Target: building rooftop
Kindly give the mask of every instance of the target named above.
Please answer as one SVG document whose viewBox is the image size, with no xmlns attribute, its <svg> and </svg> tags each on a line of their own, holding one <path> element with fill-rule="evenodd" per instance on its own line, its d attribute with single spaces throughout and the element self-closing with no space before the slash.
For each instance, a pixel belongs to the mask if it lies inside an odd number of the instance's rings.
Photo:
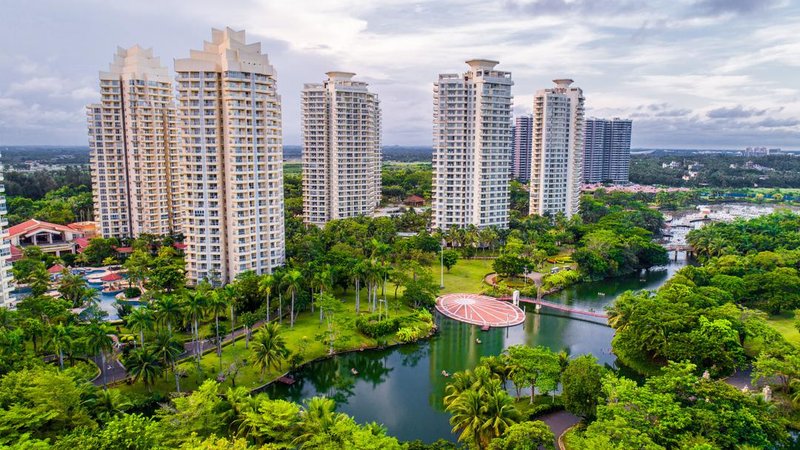
<svg viewBox="0 0 800 450">
<path fill-rule="evenodd" d="M 13 226 L 8 229 L 9 238 L 34 232 L 41 230 L 48 230 L 58 232 L 68 232 L 82 235 L 83 232 L 67 226 L 55 224 L 34 219 L 31 219 L 27 221 Z"/>
</svg>

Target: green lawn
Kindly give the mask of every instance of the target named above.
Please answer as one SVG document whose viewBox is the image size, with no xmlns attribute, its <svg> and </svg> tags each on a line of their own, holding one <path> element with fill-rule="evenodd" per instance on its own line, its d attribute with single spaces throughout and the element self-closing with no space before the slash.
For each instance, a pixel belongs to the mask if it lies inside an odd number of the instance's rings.
<svg viewBox="0 0 800 450">
<path fill-rule="evenodd" d="M 304 361 L 310 361 L 328 354 L 328 348 L 323 343 L 322 335 L 325 330 L 325 325 L 319 323 L 319 314 L 304 310 L 297 318 L 294 327 L 290 329 L 287 318 L 283 320 L 283 333 L 290 351 L 301 353 Z M 221 368 L 225 370 L 235 362 L 247 364 L 240 369 L 235 381 L 237 386 L 243 386 L 251 389 L 264 384 L 262 377 L 256 368 L 249 364 L 250 350 L 245 348 L 245 339 L 241 336 L 234 344 L 229 344 L 223 347 Z M 357 316 L 355 312 L 355 292 L 351 290 L 345 295 L 338 295 L 345 302 L 345 308 L 340 317 L 346 323 L 341 326 L 338 338 L 342 345 L 336 344 L 338 350 L 356 349 L 376 346 L 377 342 L 373 339 L 365 336 L 356 331 L 353 322 Z M 201 357 L 200 370 L 196 369 L 195 360 L 187 360 L 179 365 L 179 370 L 183 370 L 187 376 L 181 379 L 181 391 L 190 391 L 195 389 L 206 379 L 215 379 L 220 372 L 220 362 L 216 352 L 212 351 Z M 393 301 L 393 287 L 387 286 L 387 297 L 390 307 L 390 316 L 410 314 L 414 312 L 411 308 Z M 174 378 L 170 372 L 166 377 L 162 376 L 153 387 L 153 391 L 168 393 L 175 390 Z M 121 385 L 120 389 L 127 394 L 146 394 L 146 389 L 141 382 L 130 385 Z M 271 369 L 262 376 L 264 381 L 272 380 L 280 376 L 290 368 L 285 362 L 280 369 Z M 361 314 L 369 314 L 366 299 L 366 291 L 362 292 Z M 390 344 L 397 342 L 395 336 L 390 336 L 386 341 Z M 228 378 L 223 385 L 230 386 L 231 382 Z"/>
<path fill-rule="evenodd" d="M 448 273 L 445 268 L 444 281 L 444 288 L 440 293 L 480 293 L 488 286 L 483 283 L 484 276 L 494 272 L 492 266 L 493 260 L 481 259 L 460 259 L 455 266 L 454 265 Z M 431 268 L 436 281 L 440 281 L 440 266 L 438 260 Z"/>
<path fill-rule="evenodd" d="M 778 315 L 773 315 L 768 318 L 768 323 L 784 337 L 787 341 L 796 346 L 800 347 L 800 334 L 794 325 L 795 321 L 795 314 L 792 310 Z"/>
<path fill-rule="evenodd" d="M 320 324 L 318 313 L 312 314 L 307 310 L 300 313 L 293 328 L 289 328 L 287 320 L 283 321 L 284 333 L 289 349 L 293 352 L 302 351 L 303 361 L 309 361 L 327 355 L 329 349 L 321 342 L 325 324 Z M 449 272 L 445 271 L 445 287 L 440 293 L 454 293 L 458 292 L 481 293 L 487 286 L 482 282 L 485 275 L 493 272 L 492 260 L 478 259 L 461 259 Z M 342 346 L 336 345 L 341 350 L 377 346 L 376 341 L 357 332 L 352 323 L 357 316 L 355 312 L 355 291 L 351 289 L 344 293 L 340 292 L 336 295 L 346 304 L 342 317 L 348 325 L 342 326 Z M 197 370 L 194 360 L 185 361 L 178 366 L 188 375 L 181 379 L 181 389 L 185 391 L 194 390 L 206 379 L 215 379 L 220 372 L 220 363 L 215 351 L 201 357 L 200 370 Z M 251 352 L 245 348 L 245 340 L 242 336 L 236 343 L 224 346 L 221 367 L 225 370 L 236 361 L 247 361 Z M 254 388 L 261 385 L 261 376 L 255 368 L 247 364 L 239 372 L 236 378 L 236 385 Z M 413 310 L 394 299 L 395 285 L 388 283 L 386 295 L 389 304 L 391 316 L 412 314 Z M 162 392 L 171 392 L 175 390 L 174 378 L 171 373 L 167 377 L 162 376 L 153 387 L 153 391 Z M 130 385 L 121 385 L 120 389 L 127 393 L 146 394 L 146 389 L 141 382 Z M 273 369 L 264 374 L 264 380 L 272 380 L 289 370 L 286 363 L 280 370 Z M 366 300 L 366 290 L 362 290 L 361 301 L 361 314 L 368 314 L 368 306 Z M 440 268 L 437 262 L 431 268 L 437 283 L 440 276 Z M 208 322 L 201 326 L 201 335 L 212 330 L 212 323 Z M 386 343 L 396 343 L 396 336 L 390 336 Z M 402 287 L 398 291 L 398 296 L 402 295 Z M 230 378 L 224 384 L 230 386 Z"/>
<path fill-rule="evenodd" d="M 284 163 L 284 174 L 291 175 L 296 175 L 301 173 L 302 171 L 302 163 L 286 162 L 288 163 Z"/>
</svg>

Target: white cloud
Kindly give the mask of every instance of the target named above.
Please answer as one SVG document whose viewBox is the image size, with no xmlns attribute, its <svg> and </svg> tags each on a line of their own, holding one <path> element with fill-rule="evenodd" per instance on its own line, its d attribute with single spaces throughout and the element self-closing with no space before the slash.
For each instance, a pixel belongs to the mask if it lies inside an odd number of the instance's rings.
<svg viewBox="0 0 800 450">
<path fill-rule="evenodd" d="M 35 122 L 61 129 L 69 123 L 81 124 L 82 105 L 97 98 L 96 71 L 105 67 L 116 45 L 151 45 L 166 65 L 175 57 L 183 57 L 209 37 L 209 28 L 226 26 L 247 31 L 250 41 L 260 40 L 278 70 L 279 90 L 283 98 L 285 143 L 299 143 L 299 92 L 304 82 L 318 82 L 329 69 L 350 70 L 369 83 L 382 99 L 385 144 L 430 144 L 431 87 L 439 72 L 463 71 L 466 58 L 481 57 L 496 59 L 514 75 L 515 112 L 528 112 L 534 91 L 549 86 L 552 78 L 568 76 L 585 90 L 589 114 L 629 116 L 637 113 L 642 121 L 664 121 L 670 129 L 686 125 L 700 145 L 726 137 L 706 115 L 708 111 L 737 105 L 769 111 L 760 120 L 766 125 L 755 131 L 772 140 L 771 129 L 796 129 L 792 121 L 800 117 L 800 85 L 787 69 L 800 67 L 799 6 L 789 1 L 738 1 L 734 4 L 719 0 L 638 2 L 634 0 L 505 0 L 499 3 L 482 0 L 292 0 L 254 0 L 234 4 L 210 0 L 196 0 L 191 3 L 148 0 L 129 2 L 79 1 L 68 5 L 54 0 L 43 0 L 33 5 L 16 5 L 8 12 L 27 25 L 0 30 L 0 38 L 20 45 L 19 57 L 0 53 L 0 95 L 21 103 L 10 108 L 46 111 Z M 66 25 L 77 20 L 105 37 L 89 42 Z M 85 142 L 85 131 L 80 124 L 70 133 L 75 144 Z M 648 112 L 636 108 L 667 103 L 667 109 Z M 661 135 L 664 147 L 675 141 L 672 132 Z M 698 118 L 701 124 L 683 124 L 684 116 Z M 48 24 L 47 33 L 28 24 Z M 644 123 L 638 130 L 658 130 Z M 800 147 L 796 140 L 783 145 Z"/>
</svg>

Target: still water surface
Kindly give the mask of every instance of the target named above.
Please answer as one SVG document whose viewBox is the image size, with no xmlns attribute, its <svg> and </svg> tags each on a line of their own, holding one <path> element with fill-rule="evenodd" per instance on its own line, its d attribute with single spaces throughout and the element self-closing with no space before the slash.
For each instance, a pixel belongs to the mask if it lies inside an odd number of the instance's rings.
<svg viewBox="0 0 800 450">
<path fill-rule="evenodd" d="M 442 404 L 447 378 L 442 375 L 443 370 L 450 373 L 474 367 L 482 356 L 497 355 L 509 346 L 517 344 L 544 345 L 556 351 L 567 350 L 572 356 L 591 352 L 602 363 L 616 368 L 616 357 L 610 353 L 613 330 L 600 322 L 562 313 L 550 314 L 544 309 L 542 313 L 528 312 L 525 323 L 514 327 L 483 332 L 480 328 L 438 316 L 440 331 L 437 336 L 426 342 L 382 350 L 351 353 L 308 365 L 292 374 L 297 382 L 291 386 L 276 384 L 266 389 L 270 396 L 300 402 L 316 395 L 324 395 L 336 400 L 338 411 L 352 415 L 360 423 L 374 421 L 386 425 L 390 434 L 402 440 L 420 439 L 429 443 L 438 439 L 455 440 Z M 547 300 L 590 310 L 601 311 L 625 290 L 657 289 L 686 262 L 680 260 L 665 267 L 613 280 L 580 284 L 550 296 Z M 359 374 L 353 376 L 352 369 Z"/>
</svg>

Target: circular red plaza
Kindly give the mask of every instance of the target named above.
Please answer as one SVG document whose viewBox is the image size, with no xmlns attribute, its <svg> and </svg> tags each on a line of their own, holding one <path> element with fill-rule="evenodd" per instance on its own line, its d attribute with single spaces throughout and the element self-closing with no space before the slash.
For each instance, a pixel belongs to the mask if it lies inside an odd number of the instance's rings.
<svg viewBox="0 0 800 450">
<path fill-rule="evenodd" d="M 518 325 L 525 320 L 525 313 L 518 307 L 510 303 L 481 295 L 456 293 L 458 294 L 447 294 L 437 298 L 436 307 L 440 313 L 455 320 L 475 325 L 494 327 L 505 327 Z"/>
</svg>

